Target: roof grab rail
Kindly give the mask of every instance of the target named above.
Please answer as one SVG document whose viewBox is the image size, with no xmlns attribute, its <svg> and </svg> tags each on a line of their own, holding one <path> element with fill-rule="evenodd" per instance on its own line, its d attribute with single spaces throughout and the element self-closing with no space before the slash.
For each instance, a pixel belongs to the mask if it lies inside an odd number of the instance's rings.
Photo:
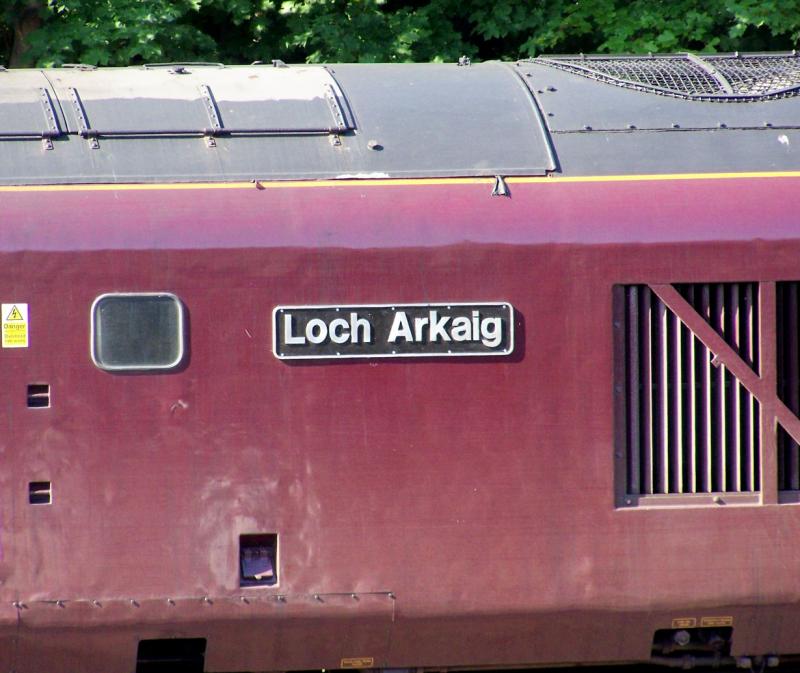
<svg viewBox="0 0 800 673">
<path fill-rule="evenodd" d="M 287 68 L 289 67 L 283 60 L 279 59 L 271 59 L 271 66 L 277 68 Z M 257 60 L 250 63 L 250 66 L 266 65 L 263 60 Z"/>
<path fill-rule="evenodd" d="M 93 71 L 98 69 L 96 65 L 80 63 L 65 63 L 57 67 L 68 69 L 73 69 L 83 71 Z"/>
<path fill-rule="evenodd" d="M 184 69 L 187 67 L 209 67 L 226 68 L 225 64 L 218 62 L 174 62 L 152 63 L 147 63 L 142 66 L 145 70 L 151 69 L 168 68 L 176 69 L 176 73 L 179 68 Z"/>
</svg>

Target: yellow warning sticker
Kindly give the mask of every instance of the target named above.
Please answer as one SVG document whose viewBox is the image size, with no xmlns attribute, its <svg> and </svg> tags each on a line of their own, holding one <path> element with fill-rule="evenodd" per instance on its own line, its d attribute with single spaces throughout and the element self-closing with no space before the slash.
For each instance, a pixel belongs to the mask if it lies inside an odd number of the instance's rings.
<svg viewBox="0 0 800 673">
<path fill-rule="evenodd" d="M 345 669 L 357 669 L 374 668 L 374 657 L 356 657 L 354 658 L 342 658 L 340 664 L 340 668 Z"/>
<path fill-rule="evenodd" d="M 710 617 L 702 617 L 700 621 L 700 627 L 728 627 L 733 626 L 733 622 L 734 620 L 732 616 L 714 616 Z"/>
<path fill-rule="evenodd" d="M 697 625 L 697 619 L 693 617 L 685 617 L 681 618 L 676 618 L 672 620 L 671 625 L 671 629 L 680 629 L 695 628 Z"/>
<path fill-rule="evenodd" d="M 7 304 L 3 303 L 0 307 L 2 314 L 2 348 L 27 348 L 29 344 L 28 333 L 28 303 L 13 303 Z"/>
</svg>

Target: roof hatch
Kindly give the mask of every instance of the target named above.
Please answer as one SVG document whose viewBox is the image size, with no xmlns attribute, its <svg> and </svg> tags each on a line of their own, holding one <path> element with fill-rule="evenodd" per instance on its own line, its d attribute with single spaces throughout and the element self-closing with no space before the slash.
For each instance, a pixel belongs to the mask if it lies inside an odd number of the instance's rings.
<svg viewBox="0 0 800 673">
<path fill-rule="evenodd" d="M 86 137 L 148 136 L 153 135 L 316 134 L 339 133 L 354 129 L 354 125 L 342 91 L 325 68 L 276 68 L 270 67 L 237 69 L 214 66 L 126 69 L 122 78 L 117 70 L 72 70 L 60 72 L 53 78 L 56 88 L 69 111 L 76 132 Z"/>
<path fill-rule="evenodd" d="M 21 75 L 15 73 L 13 78 L 6 72 L 0 72 L 0 83 L 0 138 L 12 139 L 17 138 L 42 138 L 46 143 L 63 132 L 58 118 L 48 82 L 41 73 L 28 71 Z"/>
</svg>

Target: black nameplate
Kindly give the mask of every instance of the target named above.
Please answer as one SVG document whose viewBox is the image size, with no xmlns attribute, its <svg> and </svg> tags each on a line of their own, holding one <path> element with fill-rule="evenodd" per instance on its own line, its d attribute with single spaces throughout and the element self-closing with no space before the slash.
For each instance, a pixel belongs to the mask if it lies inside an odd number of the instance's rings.
<svg viewBox="0 0 800 673">
<path fill-rule="evenodd" d="M 273 351 L 279 359 L 481 356 L 501 356 L 510 354 L 514 348 L 513 309 L 509 303 L 482 303 L 478 304 L 437 304 L 338 306 L 277 306 L 273 313 Z"/>
</svg>

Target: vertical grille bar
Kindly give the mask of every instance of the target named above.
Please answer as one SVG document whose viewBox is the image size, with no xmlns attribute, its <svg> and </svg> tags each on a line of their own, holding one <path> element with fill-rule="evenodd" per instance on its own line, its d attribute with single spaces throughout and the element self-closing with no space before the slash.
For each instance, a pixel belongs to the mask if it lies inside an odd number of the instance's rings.
<svg viewBox="0 0 800 673">
<path fill-rule="evenodd" d="M 669 493 L 670 456 L 669 451 L 669 405 L 668 382 L 669 375 L 668 354 L 668 312 L 666 306 L 657 298 L 656 305 L 658 338 L 659 344 L 659 370 L 658 383 L 659 397 L 658 420 L 658 437 L 660 452 L 660 466 L 658 482 L 660 493 Z"/>
<path fill-rule="evenodd" d="M 789 294 L 787 306 L 788 328 L 784 333 L 788 348 L 787 376 L 783 377 L 786 382 L 786 387 L 788 395 L 788 405 L 794 413 L 800 412 L 800 402 L 797 382 L 798 358 L 798 283 L 788 283 Z M 789 461 L 788 470 L 790 477 L 789 489 L 794 490 L 800 489 L 800 470 L 798 466 L 798 454 L 800 448 L 794 441 L 790 440 L 785 444 L 788 444 L 789 454 Z"/>
<path fill-rule="evenodd" d="M 714 462 L 716 466 L 714 491 L 728 491 L 727 481 L 726 392 L 726 368 L 722 365 L 718 365 L 714 374 L 712 389 L 716 389 L 716 401 L 714 412 L 715 426 L 717 430 L 716 435 Z M 715 286 L 713 325 L 720 334 L 724 333 L 725 321 L 724 294 L 724 287 L 720 284 Z"/>
<path fill-rule="evenodd" d="M 689 492 L 696 493 L 698 488 L 698 467 L 697 462 L 699 446 L 693 450 L 692 443 L 698 436 L 697 415 L 697 396 L 696 339 L 689 330 L 682 326 L 681 327 L 685 337 L 687 364 L 686 368 L 688 379 L 686 406 L 688 414 L 688 426 L 686 434 L 686 454 Z M 692 305 L 695 300 L 695 288 L 690 286 L 688 299 Z"/>
<path fill-rule="evenodd" d="M 681 345 L 681 335 L 682 327 L 678 319 L 670 311 L 668 319 L 670 327 L 672 362 L 667 362 L 670 382 L 670 411 L 669 415 L 670 427 L 670 463 L 672 467 L 670 471 L 671 480 L 669 492 L 684 493 L 683 474 L 683 446 L 682 381 L 684 381 L 683 359 Z"/>
<path fill-rule="evenodd" d="M 681 494 L 724 492 L 750 493 L 759 490 L 760 436 L 758 403 L 725 366 L 712 362 L 713 354 L 646 285 L 625 286 L 625 329 L 624 384 L 626 388 L 626 493 L 630 495 Z M 759 321 L 756 285 L 752 283 L 677 285 L 685 300 L 753 367 L 758 357 Z M 800 446 L 794 454 L 795 465 L 800 462 Z M 795 342 L 798 361 L 800 357 L 800 343 Z M 800 463 L 796 470 L 796 480 L 800 480 Z M 797 396 L 800 407 L 800 388 L 798 384 Z"/>
<path fill-rule="evenodd" d="M 704 493 L 713 491 L 713 463 L 712 398 L 712 384 L 713 380 L 711 360 L 712 356 L 708 348 L 701 344 L 702 361 L 702 380 L 703 388 L 702 392 L 703 406 L 704 431 L 702 442 L 705 458 L 703 488 Z M 709 323 L 711 320 L 711 294 L 709 285 L 705 283 L 702 287 L 701 314 Z"/>
<path fill-rule="evenodd" d="M 798 345 L 796 336 L 798 332 L 798 312 L 797 308 L 798 296 L 797 284 L 792 283 L 787 286 L 788 296 L 786 304 L 784 323 L 787 327 L 782 337 L 787 351 L 785 359 L 786 365 L 784 376 L 780 377 L 784 380 L 785 398 L 790 409 L 797 414 L 800 409 L 800 404 L 798 400 L 798 390 L 796 374 L 798 370 Z M 800 487 L 800 470 L 798 470 L 798 452 L 800 448 L 792 439 L 784 435 L 782 441 L 788 459 L 784 461 L 788 478 L 787 489 L 797 491 Z"/>
<path fill-rule="evenodd" d="M 758 289 L 758 349 L 759 356 L 758 373 L 762 380 L 767 382 L 774 390 L 779 390 L 778 379 L 778 360 L 781 354 L 778 348 L 779 332 L 776 328 L 780 316 L 777 299 L 777 284 L 773 282 L 761 282 Z M 780 485 L 765 477 L 778 474 L 779 454 L 779 437 L 777 431 L 776 413 L 777 407 L 773 397 L 767 396 L 759 404 L 759 431 L 761 451 L 758 459 L 760 467 L 759 472 L 762 478 L 761 489 L 761 504 L 774 504 L 778 502 L 778 492 Z"/>
<path fill-rule="evenodd" d="M 729 379 L 732 383 L 730 408 L 731 412 L 731 444 L 730 448 L 731 478 L 730 491 L 743 491 L 742 456 L 742 429 L 741 406 L 741 386 L 738 381 L 729 376 Z M 734 347 L 741 353 L 740 311 L 739 300 L 739 285 L 735 283 L 729 286 L 730 322 L 730 332 L 734 341 Z"/>
<path fill-rule="evenodd" d="M 643 465 L 644 471 L 642 487 L 642 493 L 654 493 L 654 470 L 653 459 L 655 448 L 653 394 L 654 384 L 653 367 L 652 306 L 652 292 L 647 286 L 641 289 L 641 318 L 640 323 L 642 330 L 641 338 L 639 343 L 643 345 L 642 360 L 643 399 L 642 410 L 642 425 L 646 434 L 643 455 Z"/>
<path fill-rule="evenodd" d="M 739 417 L 739 441 L 740 449 L 739 454 L 741 474 L 741 491 L 747 491 L 752 488 L 753 478 L 750 462 L 751 445 L 749 441 L 750 429 L 748 410 L 751 396 L 746 388 L 737 380 L 738 398 L 737 406 Z M 748 356 L 749 332 L 748 327 L 752 308 L 746 297 L 746 284 L 738 287 L 739 305 L 739 312 L 738 335 L 739 341 L 738 352 L 752 365 L 752 361 Z"/>
<path fill-rule="evenodd" d="M 754 458 L 752 449 L 753 445 L 753 416 L 754 408 L 752 395 L 745 388 L 741 387 L 741 401 L 743 432 L 743 455 L 745 482 L 742 490 L 754 490 L 755 480 Z M 743 296 L 744 314 L 741 323 L 741 353 L 749 363 L 753 364 L 753 295 L 752 288 L 748 283 L 744 288 Z"/>
<path fill-rule="evenodd" d="M 640 482 L 641 431 L 640 422 L 640 396 L 642 380 L 640 364 L 640 348 L 639 335 L 640 329 L 639 288 L 634 286 L 627 289 L 626 305 L 627 309 L 627 343 L 628 358 L 627 367 L 628 409 L 632 410 L 629 415 L 630 421 L 628 425 L 628 443 L 630 454 L 628 466 L 629 493 L 634 494 L 639 494 L 641 489 Z"/>
<path fill-rule="evenodd" d="M 794 414 L 800 415 L 800 341 L 800 283 L 796 282 L 777 283 L 776 291 L 777 307 L 778 392 L 780 398 Z M 778 460 L 779 490 L 800 491 L 800 446 L 779 426 L 778 433 Z"/>
</svg>

